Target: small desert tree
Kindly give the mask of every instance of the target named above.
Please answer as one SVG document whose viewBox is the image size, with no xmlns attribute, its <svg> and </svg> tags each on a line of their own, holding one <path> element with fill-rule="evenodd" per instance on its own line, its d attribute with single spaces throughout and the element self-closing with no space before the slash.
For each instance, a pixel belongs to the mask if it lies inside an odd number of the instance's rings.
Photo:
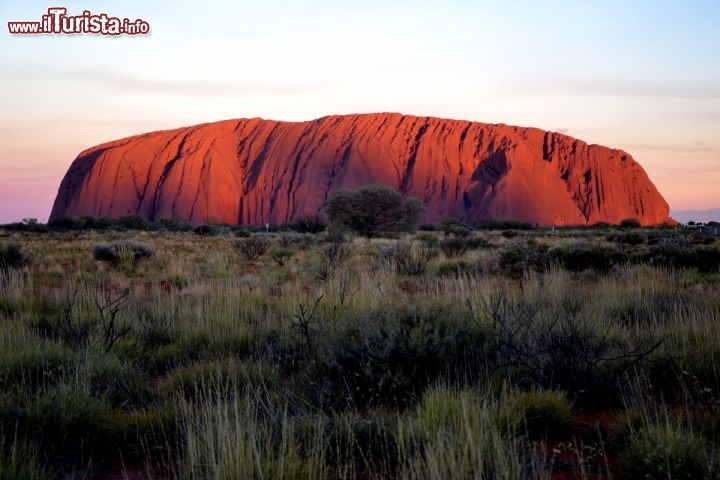
<svg viewBox="0 0 720 480">
<path fill-rule="evenodd" d="M 340 189 L 326 202 L 326 211 L 332 223 L 338 227 L 352 230 L 366 237 L 373 237 L 384 234 L 392 234 L 400 232 L 413 230 L 417 224 L 424 210 L 423 204 L 416 198 L 403 197 L 400 193 L 387 186 L 372 183 L 357 190 Z"/>
</svg>

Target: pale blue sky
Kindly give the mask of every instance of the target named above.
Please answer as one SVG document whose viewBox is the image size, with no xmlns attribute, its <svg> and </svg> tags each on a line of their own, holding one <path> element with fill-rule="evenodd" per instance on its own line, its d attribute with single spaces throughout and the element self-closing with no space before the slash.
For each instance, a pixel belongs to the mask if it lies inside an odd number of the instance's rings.
<svg viewBox="0 0 720 480">
<path fill-rule="evenodd" d="M 561 130 L 587 141 L 628 150 L 644 167 L 674 209 L 720 207 L 720 2 L 712 1 L 502 1 L 304 2 L 275 1 L 257 2 L 204 1 L 192 6 L 189 2 L 107 1 L 84 2 L 69 0 L 63 4 L 74 15 L 86 10 L 150 22 L 150 36 L 123 37 L 79 36 L 12 36 L 4 29 L 7 21 L 38 20 L 53 3 L 3 0 L 0 9 L 0 79 L 0 222 L 31 216 L 46 219 L 59 182 L 73 158 L 83 149 L 108 140 L 142 132 L 230 118 L 251 117 L 303 120 L 336 113 L 391 111 Z"/>
</svg>

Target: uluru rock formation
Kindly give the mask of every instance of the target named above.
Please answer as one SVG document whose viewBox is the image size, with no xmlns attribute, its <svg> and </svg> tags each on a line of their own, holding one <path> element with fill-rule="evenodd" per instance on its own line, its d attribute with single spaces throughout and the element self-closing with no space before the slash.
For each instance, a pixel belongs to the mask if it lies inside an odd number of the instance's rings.
<svg viewBox="0 0 720 480">
<path fill-rule="evenodd" d="M 165 218 L 181 218 L 193 223 L 280 224 L 321 213 L 327 197 L 340 187 L 354 188 L 373 182 L 389 185 L 402 193 L 420 198 L 427 208 L 422 222 L 439 222 L 452 216 L 468 223 L 480 220 L 519 220 L 545 225 L 580 225 L 634 218 L 646 225 L 668 222 L 669 207 L 639 164 L 623 151 L 586 143 L 565 135 L 530 128 L 384 113 L 324 117 L 308 122 L 283 122 L 253 118 L 219 122 L 166 131 L 153 132 L 103 144 L 84 151 L 75 159 L 60 185 L 50 219 L 73 216 L 119 217 L 133 213 L 155 221 Z"/>
</svg>

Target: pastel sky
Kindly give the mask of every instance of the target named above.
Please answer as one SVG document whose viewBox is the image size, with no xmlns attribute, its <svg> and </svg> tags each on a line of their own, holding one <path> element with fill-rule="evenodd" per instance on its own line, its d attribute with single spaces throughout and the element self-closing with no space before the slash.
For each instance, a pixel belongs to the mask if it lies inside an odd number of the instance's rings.
<svg viewBox="0 0 720 480">
<path fill-rule="evenodd" d="M 306 120 L 330 114 L 388 111 L 527 126 L 560 131 L 587 141 L 627 150 L 640 162 L 674 210 L 720 208 L 720 3 L 716 0 L 590 0 L 360 1 L 209 1 L 195 2 L 133 0 L 115 1 L 65 1 L 70 14 L 81 14 L 83 10 L 147 21 L 152 26 L 150 36 L 24 36 L 8 34 L 7 21 L 38 21 L 56 1 L 2 0 L 0 11 L 0 159 L 0 224 L 32 216 L 46 221 L 62 176 L 79 152 L 93 145 L 133 134 L 231 118 L 260 117 L 284 120 Z"/>
</svg>

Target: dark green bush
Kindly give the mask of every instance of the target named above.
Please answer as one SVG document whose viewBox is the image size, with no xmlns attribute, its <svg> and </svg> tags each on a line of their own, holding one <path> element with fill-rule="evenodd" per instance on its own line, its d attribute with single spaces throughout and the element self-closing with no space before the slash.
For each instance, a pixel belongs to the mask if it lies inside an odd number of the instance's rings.
<svg viewBox="0 0 720 480">
<path fill-rule="evenodd" d="M 372 322 L 354 323 L 337 335 L 325 338 L 317 361 L 309 371 L 308 395 L 321 404 L 340 409 L 366 408 L 381 405 L 404 406 L 414 402 L 426 387 L 441 377 L 448 383 L 466 381 L 481 374 L 488 337 L 483 331 L 450 318 L 450 312 L 415 312 L 401 309 L 378 313 Z"/>
<path fill-rule="evenodd" d="M 157 226 L 161 229 L 173 232 L 187 232 L 193 230 L 192 224 L 186 221 L 179 218 L 163 218 L 157 222 Z"/>
<path fill-rule="evenodd" d="M 609 239 L 610 240 L 617 243 L 634 246 L 640 245 L 646 242 L 647 238 L 639 232 L 630 232 L 628 233 L 610 236 Z"/>
<path fill-rule="evenodd" d="M 548 252 L 549 247 L 534 240 L 535 239 L 523 240 L 516 241 L 508 245 L 502 252 L 499 259 L 499 267 L 502 272 L 512 277 L 519 278 L 526 272 L 532 270 L 541 270 L 547 267 L 549 263 Z"/>
<path fill-rule="evenodd" d="M 549 260 L 557 263 L 567 270 L 574 272 L 579 272 L 585 270 L 593 270 L 601 272 L 608 272 L 614 267 L 623 265 L 629 262 L 630 258 L 626 253 L 611 247 L 607 247 L 596 245 L 575 245 L 577 246 L 557 247 L 548 251 Z"/>
<path fill-rule="evenodd" d="M 654 246 L 641 255 L 641 260 L 653 265 L 658 265 L 670 268 L 693 268 L 703 273 L 716 273 L 720 271 L 720 248 L 707 246 L 694 247 L 682 246 L 676 246 L 666 243 Z"/>
<path fill-rule="evenodd" d="M 446 236 L 465 237 L 470 234 L 470 230 L 468 226 L 460 221 L 454 218 L 450 218 L 443 221 L 440 225 L 440 229 L 444 232 Z"/>
</svg>

